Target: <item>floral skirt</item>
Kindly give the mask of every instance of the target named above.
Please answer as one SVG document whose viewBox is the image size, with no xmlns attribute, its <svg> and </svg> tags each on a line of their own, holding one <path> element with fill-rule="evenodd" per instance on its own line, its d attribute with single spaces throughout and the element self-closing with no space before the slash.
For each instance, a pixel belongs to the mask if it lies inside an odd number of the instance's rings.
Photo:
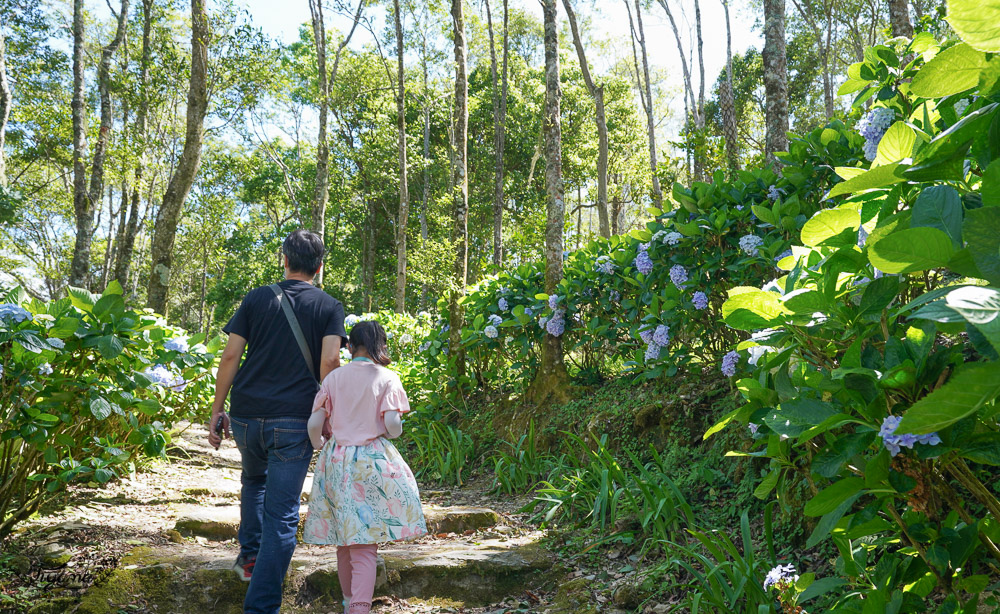
<svg viewBox="0 0 1000 614">
<path fill-rule="evenodd" d="M 321 451 L 316 466 L 303 538 L 306 543 L 345 546 L 357 544 L 370 544 L 414 538 L 427 532 L 416 482 L 411 470 L 393 444 L 381 437 L 363 446 L 341 446 L 329 441 Z"/>
</svg>

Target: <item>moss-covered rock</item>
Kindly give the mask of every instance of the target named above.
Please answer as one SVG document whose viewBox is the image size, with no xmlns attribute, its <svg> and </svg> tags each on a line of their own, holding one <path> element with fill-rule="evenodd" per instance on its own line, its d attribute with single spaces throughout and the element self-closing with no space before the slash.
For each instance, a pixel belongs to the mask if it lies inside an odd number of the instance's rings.
<svg viewBox="0 0 1000 614">
<path fill-rule="evenodd" d="M 27 614 L 62 614 L 70 610 L 72 606 L 76 604 L 77 600 L 75 597 L 58 597 L 33 605 L 27 612 Z"/>
<path fill-rule="evenodd" d="M 444 533 L 463 533 L 470 530 L 474 531 L 495 526 L 501 521 L 498 513 L 488 508 L 467 508 L 463 507 L 441 508 L 427 506 L 423 509 L 429 533 L 433 534 Z"/>
<path fill-rule="evenodd" d="M 237 537 L 240 520 L 239 506 L 227 506 L 213 507 L 190 505 L 178 507 L 178 517 L 174 528 L 182 535 L 191 536 L 199 536 L 214 540 L 224 540 L 233 539 Z"/>
<path fill-rule="evenodd" d="M 593 601 L 589 588 L 591 581 L 582 578 L 578 578 L 561 584 L 558 589 L 551 608 L 548 609 L 549 614 L 596 614 L 598 610 L 597 606 Z"/>
</svg>

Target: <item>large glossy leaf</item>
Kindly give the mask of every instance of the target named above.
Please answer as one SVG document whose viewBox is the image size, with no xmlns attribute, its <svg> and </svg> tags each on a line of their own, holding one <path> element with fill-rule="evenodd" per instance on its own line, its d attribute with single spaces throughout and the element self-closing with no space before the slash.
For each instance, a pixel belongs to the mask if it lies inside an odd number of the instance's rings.
<svg viewBox="0 0 1000 614">
<path fill-rule="evenodd" d="M 964 418 L 977 412 L 1000 395 L 1000 362 L 966 364 L 947 383 L 916 403 L 907 411 L 896 430 L 898 434 L 910 433 L 921 434 L 939 431 Z"/>
<path fill-rule="evenodd" d="M 973 435 L 967 439 L 963 440 L 959 449 L 959 454 L 963 457 L 977 463 L 1000 466 L 1000 433 L 994 432 Z"/>
<path fill-rule="evenodd" d="M 852 477 L 839 480 L 821 491 L 806 503 L 803 512 L 806 516 L 822 516 L 837 509 L 844 501 L 860 492 L 864 486 L 864 479 Z"/>
<path fill-rule="evenodd" d="M 807 430 L 820 424 L 838 413 L 830 404 L 813 398 L 797 398 L 783 403 L 776 409 L 769 412 L 764 419 L 769 428 L 778 433 L 790 437 L 797 437 Z"/>
<path fill-rule="evenodd" d="M 875 167 L 864 173 L 836 185 L 828 194 L 826 198 L 886 187 L 904 181 L 903 175 L 896 173 L 900 168 L 900 163 Z"/>
<path fill-rule="evenodd" d="M 739 330 L 755 330 L 769 326 L 778 318 L 783 315 L 789 313 L 780 302 L 778 293 L 753 290 L 731 296 L 723 305 L 722 309 L 723 317 L 728 325 Z"/>
<path fill-rule="evenodd" d="M 822 246 L 844 246 L 854 244 L 857 239 L 857 231 L 861 224 L 860 213 L 853 209 L 840 208 L 821 210 L 806 222 L 801 231 L 801 239 L 804 245 L 811 247 Z"/>
<path fill-rule="evenodd" d="M 1000 0 L 949 0 L 947 20 L 963 40 L 971 46 L 982 51 L 993 52 L 1000 52 Z"/>
<path fill-rule="evenodd" d="M 961 248 L 961 235 L 963 216 L 963 210 L 961 198 L 956 190 L 952 187 L 939 185 L 926 188 L 921 192 L 913 206 L 913 211 L 911 219 L 911 227 L 927 227 L 936 228 L 948 235 L 956 249 Z"/>
<path fill-rule="evenodd" d="M 869 247 L 869 259 L 873 266 L 887 273 L 906 273 L 942 267 L 946 266 L 954 251 L 951 239 L 942 231 L 935 228 L 922 227 L 902 230 L 883 238 Z"/>
<path fill-rule="evenodd" d="M 986 67 L 986 58 L 984 53 L 966 44 L 959 44 L 941 52 L 923 66 L 914 77 L 911 86 L 911 93 L 926 98 L 944 97 L 970 89 L 978 85 L 981 71 Z"/>
<path fill-rule="evenodd" d="M 91 400 L 89 405 L 92 415 L 99 420 L 103 420 L 110 416 L 112 412 L 111 404 L 105 399 L 99 396 L 94 396 Z"/>
<path fill-rule="evenodd" d="M 963 235 L 976 266 L 985 278 L 995 285 L 1000 285 L 1000 207 L 984 207 L 978 209 L 968 210 L 963 227 Z"/>
<path fill-rule="evenodd" d="M 981 188 L 982 201 L 984 206 L 1000 206 L 1000 158 L 992 162 L 984 171 Z"/>
<path fill-rule="evenodd" d="M 898 162 L 911 156 L 916 142 L 916 134 L 913 129 L 903 122 L 895 122 L 887 131 L 879 143 L 876 158 L 873 162 L 873 166 L 879 166 Z"/>
</svg>

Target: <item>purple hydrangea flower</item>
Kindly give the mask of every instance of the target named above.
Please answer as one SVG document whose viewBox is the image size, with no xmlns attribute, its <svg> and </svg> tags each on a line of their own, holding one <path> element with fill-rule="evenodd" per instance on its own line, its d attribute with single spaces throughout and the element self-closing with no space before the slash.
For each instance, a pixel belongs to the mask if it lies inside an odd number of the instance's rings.
<svg viewBox="0 0 1000 614">
<path fill-rule="evenodd" d="M 662 242 L 667 245 L 673 246 L 678 244 L 683 237 L 681 233 L 673 231 L 666 234 L 663 238 Z"/>
<path fill-rule="evenodd" d="M 681 265 L 678 264 L 671 267 L 669 274 L 671 280 L 678 289 L 682 289 L 684 284 L 688 281 L 688 274 L 685 268 Z"/>
<path fill-rule="evenodd" d="M 564 333 L 565 329 L 565 320 L 561 317 L 554 317 L 546 323 L 546 331 L 553 336 L 558 337 Z"/>
<path fill-rule="evenodd" d="M 739 361 L 739 353 L 736 351 L 730 351 L 722 358 L 721 371 L 727 377 L 733 377 L 735 374 L 737 365 Z"/>
<path fill-rule="evenodd" d="M 525 307 L 524 311 L 524 315 L 528 316 L 532 316 L 533 314 L 533 312 L 531 308 L 529 307 Z"/>
<path fill-rule="evenodd" d="M 653 336 L 655 332 L 655 328 L 646 328 L 639 331 L 639 335 L 641 340 L 646 344 L 650 344 L 654 343 Z"/>
<path fill-rule="evenodd" d="M 792 564 L 787 565 L 779 565 L 770 570 L 766 576 L 762 586 L 766 590 L 773 586 L 781 587 L 782 583 L 792 585 L 799 579 L 799 575 L 795 573 L 796 569 Z"/>
<path fill-rule="evenodd" d="M 354 314 L 350 314 L 344 319 L 344 324 L 345 328 L 350 328 L 357 324 L 360 320 L 359 316 Z"/>
<path fill-rule="evenodd" d="M 865 138 L 864 152 L 867 160 L 872 161 L 877 157 L 878 146 L 883 136 L 895 120 L 895 114 L 893 110 L 885 107 L 877 107 L 872 109 L 855 125 L 859 134 Z"/>
<path fill-rule="evenodd" d="M 31 313 L 18 305 L 10 303 L 0 304 L 0 321 L 7 321 L 17 324 L 32 319 Z"/>
<path fill-rule="evenodd" d="M 772 201 L 776 201 L 784 195 L 782 190 L 775 185 L 770 185 L 768 191 L 767 197 Z"/>
<path fill-rule="evenodd" d="M 550 295 L 548 299 L 548 304 L 551 310 L 556 310 L 558 305 L 559 297 L 558 295 Z"/>
<path fill-rule="evenodd" d="M 661 351 L 661 346 L 655 343 L 650 343 L 647 347 L 644 356 L 645 361 L 647 362 L 655 360 L 659 358 Z"/>
<path fill-rule="evenodd" d="M 595 270 L 606 275 L 612 275 L 615 271 L 616 267 L 610 256 L 605 255 L 599 257 L 595 262 Z"/>
<path fill-rule="evenodd" d="M 187 352 L 189 348 L 188 339 L 185 337 L 174 337 L 167 340 L 164 344 L 164 348 L 169 351 L 183 352 Z"/>
<path fill-rule="evenodd" d="M 546 330 L 546 326 L 549 319 L 547 316 L 541 316 L 538 321 L 540 329 L 541 328 Z"/>
<path fill-rule="evenodd" d="M 498 306 L 501 311 L 507 311 L 509 306 L 506 298 L 501 297 L 498 302 Z"/>
<path fill-rule="evenodd" d="M 764 242 L 761 237 L 752 234 L 742 237 L 739 241 L 740 249 L 750 256 L 754 256 L 758 255 L 758 249 Z"/>
<path fill-rule="evenodd" d="M 621 298 L 621 293 L 616 290 L 613 289 L 609 291 L 609 298 L 614 302 L 619 302 Z"/>
<path fill-rule="evenodd" d="M 919 443 L 926 445 L 936 445 L 941 443 L 941 439 L 936 432 L 921 435 L 907 434 L 895 434 L 901 420 L 901 417 L 894 416 L 890 415 L 885 418 L 882 424 L 878 435 L 882 438 L 885 447 L 893 457 L 898 454 L 902 447 L 913 449 L 914 444 Z"/>
<path fill-rule="evenodd" d="M 655 330 L 652 337 L 654 343 L 664 347 L 668 345 L 670 340 L 669 327 L 665 325 L 658 325 Z"/>
<path fill-rule="evenodd" d="M 642 250 L 635 259 L 634 263 L 638 272 L 644 275 L 648 275 L 654 268 L 653 262 L 646 250 Z"/>
<path fill-rule="evenodd" d="M 696 291 L 693 295 L 692 300 L 694 307 L 698 310 L 703 310 L 707 308 L 709 303 L 706 293 L 702 291 Z"/>
<path fill-rule="evenodd" d="M 500 325 L 503 321 L 502 317 L 497 314 L 491 314 L 488 318 L 490 325 L 496 327 Z"/>
<path fill-rule="evenodd" d="M 862 224 L 859 228 L 858 235 L 857 244 L 859 248 L 864 248 L 869 234 Z"/>
</svg>

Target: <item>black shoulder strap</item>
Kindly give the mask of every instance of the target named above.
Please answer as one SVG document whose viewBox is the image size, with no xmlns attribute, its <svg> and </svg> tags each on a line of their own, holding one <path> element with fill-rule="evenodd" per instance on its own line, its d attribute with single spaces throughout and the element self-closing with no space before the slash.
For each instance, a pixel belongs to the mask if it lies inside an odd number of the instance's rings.
<svg viewBox="0 0 1000 614">
<path fill-rule="evenodd" d="M 294 312 L 286 298 L 280 286 L 275 283 L 269 286 L 276 296 L 287 320 L 309 370 L 314 379 L 317 379 L 311 353 L 300 325 Z"/>
</svg>

